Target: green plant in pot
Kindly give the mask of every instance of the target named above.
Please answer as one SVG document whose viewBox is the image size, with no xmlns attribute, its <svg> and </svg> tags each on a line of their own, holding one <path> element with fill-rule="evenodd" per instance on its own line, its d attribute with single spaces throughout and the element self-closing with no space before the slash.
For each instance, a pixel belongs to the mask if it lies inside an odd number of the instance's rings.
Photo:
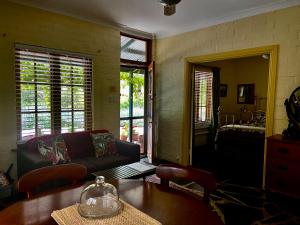
<svg viewBox="0 0 300 225">
<path fill-rule="evenodd" d="M 138 141 L 138 137 L 139 135 L 135 128 L 133 128 L 132 133 L 132 141 Z"/>
<path fill-rule="evenodd" d="M 128 137 L 128 127 L 129 129 L 128 123 L 125 123 L 123 127 L 122 126 L 121 135 L 120 139 L 126 141 L 127 141 Z"/>
</svg>

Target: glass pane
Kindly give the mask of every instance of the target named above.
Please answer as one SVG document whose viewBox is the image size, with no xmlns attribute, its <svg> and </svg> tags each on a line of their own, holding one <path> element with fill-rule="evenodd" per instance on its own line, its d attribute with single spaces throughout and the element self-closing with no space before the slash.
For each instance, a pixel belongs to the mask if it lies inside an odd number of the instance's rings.
<svg viewBox="0 0 300 225">
<path fill-rule="evenodd" d="M 70 65 L 62 65 L 60 66 L 61 82 L 63 84 L 71 84 L 72 82 L 72 78 L 71 73 L 72 69 Z"/>
<path fill-rule="evenodd" d="M 72 87 L 66 86 L 62 86 L 61 89 L 61 109 L 63 110 L 68 109 L 72 109 Z"/>
<path fill-rule="evenodd" d="M 22 114 L 21 117 L 21 123 L 22 137 L 23 137 L 35 136 L 35 114 Z"/>
<path fill-rule="evenodd" d="M 43 83 L 50 83 L 50 64 L 46 63 L 35 63 L 35 70 L 36 78 L 36 82 Z"/>
<path fill-rule="evenodd" d="M 38 111 L 50 111 L 51 109 L 51 98 L 50 85 L 37 85 L 37 105 Z"/>
<path fill-rule="evenodd" d="M 21 82 L 34 82 L 34 62 L 30 61 L 25 61 L 21 60 L 20 63 L 20 78 Z"/>
<path fill-rule="evenodd" d="M 133 119 L 132 136 L 132 142 L 140 145 L 140 152 L 143 153 L 144 153 L 144 119 L 135 119 L 134 121 Z"/>
<path fill-rule="evenodd" d="M 35 109 L 35 85 L 31 84 L 21 84 L 21 111 L 23 112 L 34 111 Z"/>
<path fill-rule="evenodd" d="M 136 61 L 142 62 L 146 62 L 146 41 L 141 40 L 129 37 L 123 36 L 121 36 L 121 59 L 131 60 Z"/>
<path fill-rule="evenodd" d="M 61 83 L 64 84 L 71 84 L 84 85 L 84 68 L 80 66 L 62 65 L 61 66 Z"/>
<path fill-rule="evenodd" d="M 130 73 L 121 71 L 120 74 L 120 117 L 129 117 L 129 109 L 130 97 L 129 93 L 130 77 Z"/>
<path fill-rule="evenodd" d="M 200 110 L 200 121 L 206 121 L 206 107 L 204 106 L 203 108 L 201 105 Z"/>
<path fill-rule="evenodd" d="M 70 112 L 62 112 L 61 115 L 61 133 L 67 133 L 72 132 L 72 113 Z"/>
<path fill-rule="evenodd" d="M 20 73 L 21 71 L 20 78 L 21 82 L 33 82 L 46 83 L 50 83 L 50 64 L 48 63 L 43 63 L 31 61 L 23 61 L 23 59 L 20 63 Z"/>
<path fill-rule="evenodd" d="M 121 120 L 120 123 L 120 139 L 125 141 L 129 141 L 129 120 Z"/>
<path fill-rule="evenodd" d="M 51 133 L 51 113 L 38 113 L 38 135 L 52 134 Z"/>
<path fill-rule="evenodd" d="M 74 112 L 74 131 L 84 131 L 85 126 L 84 119 L 84 112 Z"/>
<path fill-rule="evenodd" d="M 133 87 L 133 116 L 144 116 L 144 85 L 145 81 L 144 70 L 140 70 L 138 71 L 133 73 L 133 77 L 132 81 Z"/>
<path fill-rule="evenodd" d="M 74 109 L 77 110 L 84 110 L 84 88 L 82 87 L 73 86 L 73 93 Z"/>
<path fill-rule="evenodd" d="M 207 102 L 206 104 L 207 96 L 207 81 L 205 80 L 200 80 L 200 96 L 199 101 L 200 99 L 199 105 L 202 106 L 206 106 Z"/>
<path fill-rule="evenodd" d="M 82 85 L 84 84 L 84 68 L 82 67 L 77 66 L 73 66 L 73 84 Z"/>
</svg>

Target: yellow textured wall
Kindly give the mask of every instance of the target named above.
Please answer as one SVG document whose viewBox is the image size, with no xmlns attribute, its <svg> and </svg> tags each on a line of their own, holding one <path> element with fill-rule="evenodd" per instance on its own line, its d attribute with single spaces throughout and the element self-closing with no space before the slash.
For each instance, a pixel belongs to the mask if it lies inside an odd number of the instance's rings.
<svg viewBox="0 0 300 225">
<path fill-rule="evenodd" d="M 10 163 L 14 162 L 16 167 L 16 153 L 9 151 L 16 147 L 16 118 L 14 56 L 14 42 L 58 49 L 73 52 L 78 52 L 91 54 L 93 61 L 93 116 L 94 128 L 106 128 L 118 135 L 119 129 L 119 66 L 120 44 L 120 35 L 118 30 L 103 26 L 78 20 L 73 18 L 44 11 L 12 3 L 1 1 L 0 10 L 0 170 L 6 169 Z"/>
<path fill-rule="evenodd" d="M 300 65 L 299 61 L 300 55 L 300 6 L 289 8 L 234 21 L 206 28 L 167 38 L 157 40 L 156 59 L 158 97 L 159 133 L 158 150 L 159 156 L 165 159 L 176 162 L 181 157 L 180 152 L 182 144 L 181 139 L 183 132 L 187 132 L 182 129 L 184 90 L 184 59 L 187 57 L 203 55 L 257 47 L 271 45 L 279 45 L 278 70 L 275 103 L 274 126 L 273 133 L 281 133 L 287 126 L 287 119 L 283 102 L 290 94 L 293 89 L 300 85 Z"/>
</svg>

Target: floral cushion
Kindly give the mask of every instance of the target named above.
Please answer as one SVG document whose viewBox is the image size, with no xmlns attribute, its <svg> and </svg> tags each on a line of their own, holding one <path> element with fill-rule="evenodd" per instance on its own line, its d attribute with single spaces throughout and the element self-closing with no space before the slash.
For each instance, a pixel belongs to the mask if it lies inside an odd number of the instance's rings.
<svg viewBox="0 0 300 225">
<path fill-rule="evenodd" d="M 53 164 L 57 164 L 55 153 L 54 153 L 52 145 L 49 145 L 44 142 L 45 141 L 39 140 L 38 141 L 38 149 L 43 158 L 47 160 L 52 161 Z"/>
<path fill-rule="evenodd" d="M 4 175 L 6 174 L 0 171 L 0 187 L 3 187 L 9 185 L 9 181 L 6 175 Z"/>
<path fill-rule="evenodd" d="M 114 138 L 113 134 L 109 133 L 97 133 L 95 134 L 91 134 L 95 151 L 96 157 L 101 157 L 107 155 L 116 155 L 118 154 L 115 142 L 115 138 Z"/>
<path fill-rule="evenodd" d="M 56 164 L 60 162 L 67 162 L 71 160 L 67 151 L 66 145 L 62 136 L 59 135 L 52 138 L 49 141 L 45 142 L 43 140 L 39 140 L 38 143 L 38 149 L 40 153 L 43 157 L 45 159 L 52 161 L 53 164 Z"/>
<path fill-rule="evenodd" d="M 56 136 L 52 144 L 53 145 L 53 149 L 55 153 L 56 157 L 56 160 L 64 162 L 68 162 L 71 161 L 70 156 L 69 156 L 65 142 L 62 136 Z"/>
</svg>

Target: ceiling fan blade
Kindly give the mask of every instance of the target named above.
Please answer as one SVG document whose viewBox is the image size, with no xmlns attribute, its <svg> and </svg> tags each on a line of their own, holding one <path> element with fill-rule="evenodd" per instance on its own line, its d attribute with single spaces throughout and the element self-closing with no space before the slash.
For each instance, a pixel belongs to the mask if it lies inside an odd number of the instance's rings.
<svg viewBox="0 0 300 225">
<path fill-rule="evenodd" d="M 178 4 L 181 0 L 160 0 L 160 3 L 164 5 L 174 5 Z"/>
</svg>

